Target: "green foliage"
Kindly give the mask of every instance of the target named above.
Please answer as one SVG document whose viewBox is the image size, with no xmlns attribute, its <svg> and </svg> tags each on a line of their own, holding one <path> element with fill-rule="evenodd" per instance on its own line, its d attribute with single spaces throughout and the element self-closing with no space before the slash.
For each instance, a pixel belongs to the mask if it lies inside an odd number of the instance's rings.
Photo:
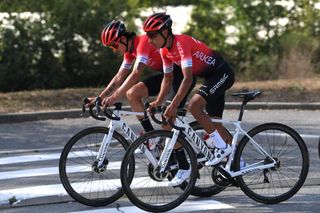
<svg viewBox="0 0 320 213">
<path fill-rule="evenodd" d="M 132 1 L 121 3 L 117 1 L 113 0 L 107 2 L 100 0 L 80 0 L 76 1 L 66 0 L 53 0 L 40 3 L 37 1 L 28 1 L 29 4 L 19 1 L 1 2 L 0 6 L 0 10 L 5 11 L 36 11 L 41 16 L 36 20 L 31 22 L 32 18 L 21 18 L 19 14 L 11 15 L 6 21 L 13 23 L 13 28 L 4 27 L 0 29 L 1 44 L 0 48 L 0 91 L 10 91 L 25 90 L 37 88 L 57 88 L 91 86 L 98 86 L 106 84 L 110 79 L 116 73 L 121 62 L 121 58 L 108 49 L 102 46 L 100 42 L 100 33 L 105 24 L 113 19 L 120 19 L 126 21 L 130 27 L 127 27 L 135 32 L 136 29 L 131 20 L 138 15 L 133 8 L 137 5 Z M 129 12 L 126 16 L 122 11 L 128 11 Z"/>
<path fill-rule="evenodd" d="M 313 7 L 312 3 L 305 1 L 294 1 L 293 6 L 288 4 L 288 8 L 272 0 L 261 1 L 231 0 L 224 1 L 220 0 L 201 0 L 195 7 L 192 14 L 192 21 L 189 25 L 188 33 L 199 39 L 204 41 L 211 47 L 221 52 L 231 63 L 237 74 L 238 78 L 243 80 L 268 79 L 274 79 L 279 77 L 278 67 L 281 63 L 282 57 L 287 48 L 285 46 L 283 37 L 294 32 L 303 32 L 308 38 L 312 39 L 319 38 L 320 17 L 320 12 Z M 226 42 L 230 36 L 226 31 L 227 26 L 233 26 L 236 30 L 231 37 L 237 41 L 231 44 Z M 290 21 L 281 25 L 278 20 L 285 22 L 286 18 Z M 258 35 L 264 33 L 264 37 Z M 320 49 L 319 42 L 317 48 Z"/>
<path fill-rule="evenodd" d="M 192 20 L 186 33 L 202 40 L 211 47 L 224 55 L 235 69 L 238 78 L 243 80 L 272 79 L 278 78 L 283 74 L 282 70 L 289 64 L 298 69 L 304 69 L 290 62 L 295 53 L 301 53 L 299 60 L 303 60 L 305 65 L 316 73 L 320 73 L 320 11 L 314 8 L 314 1 L 297 0 L 288 7 L 278 4 L 282 1 L 264 0 L 249 1 L 245 0 L 181 0 L 175 1 L 161 0 L 157 1 L 143 0 L 128 0 L 124 1 L 112 0 L 48 0 L 44 1 L 34 0 L 1 0 L 0 5 L 0 11 L 11 15 L 4 20 L 0 21 L 0 62 L 0 91 L 14 91 L 41 88 L 49 89 L 53 88 L 101 86 L 107 83 L 116 73 L 121 62 L 121 57 L 117 56 L 109 49 L 102 46 L 100 40 L 100 33 L 105 24 L 113 19 L 119 19 L 124 21 L 128 30 L 137 32 L 137 27 L 134 22 L 146 8 L 153 8 L 193 4 Z M 29 18 L 27 11 L 37 14 L 39 18 Z M 286 21 L 286 17 L 290 21 L 280 25 L 277 20 Z M 9 21 L 11 26 L 7 25 Z"/>
</svg>

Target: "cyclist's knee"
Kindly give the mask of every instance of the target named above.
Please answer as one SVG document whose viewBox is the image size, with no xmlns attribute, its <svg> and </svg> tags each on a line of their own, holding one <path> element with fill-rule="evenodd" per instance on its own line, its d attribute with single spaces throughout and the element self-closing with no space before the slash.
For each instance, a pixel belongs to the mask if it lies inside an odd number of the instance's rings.
<svg viewBox="0 0 320 213">
<path fill-rule="evenodd" d="M 147 94 L 147 93 L 143 87 L 139 86 L 137 86 L 137 85 L 133 87 L 126 92 L 126 96 L 129 101 L 134 100 L 140 100 L 148 95 Z"/>
<path fill-rule="evenodd" d="M 191 98 L 188 104 L 188 109 L 193 115 L 196 112 L 200 110 L 204 110 L 203 109 L 205 106 L 205 104 L 200 100 L 194 96 L 194 97 Z"/>
<path fill-rule="evenodd" d="M 193 114 L 197 111 L 198 111 L 200 106 L 199 105 L 193 98 L 189 101 L 188 106 L 188 111 L 192 114 Z"/>
<path fill-rule="evenodd" d="M 134 87 L 133 87 L 126 92 L 126 97 L 130 100 L 138 99 L 140 98 L 138 92 L 138 90 Z"/>
<path fill-rule="evenodd" d="M 128 100 L 131 100 L 133 98 L 134 92 L 132 89 L 130 89 L 126 92 L 126 96 Z"/>
<path fill-rule="evenodd" d="M 191 100 L 193 99 L 191 99 L 188 104 L 187 107 L 189 112 L 193 114 L 195 107 L 195 103 Z"/>
</svg>

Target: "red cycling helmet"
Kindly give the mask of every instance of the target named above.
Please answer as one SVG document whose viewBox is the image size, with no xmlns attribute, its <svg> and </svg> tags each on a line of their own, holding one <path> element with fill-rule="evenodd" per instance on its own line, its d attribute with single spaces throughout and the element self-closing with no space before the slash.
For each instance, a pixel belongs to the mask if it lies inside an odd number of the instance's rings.
<svg viewBox="0 0 320 213">
<path fill-rule="evenodd" d="M 143 25 L 143 29 L 145 32 L 158 31 L 162 29 L 171 28 L 172 24 L 172 19 L 171 21 L 170 15 L 166 15 L 166 13 L 155 13 L 147 18 L 144 23 Z"/>
<path fill-rule="evenodd" d="M 108 46 L 113 42 L 118 40 L 126 31 L 124 24 L 120 21 L 113 20 L 105 26 L 106 27 L 102 30 L 101 37 L 101 42 L 102 42 L 104 46 Z"/>
</svg>

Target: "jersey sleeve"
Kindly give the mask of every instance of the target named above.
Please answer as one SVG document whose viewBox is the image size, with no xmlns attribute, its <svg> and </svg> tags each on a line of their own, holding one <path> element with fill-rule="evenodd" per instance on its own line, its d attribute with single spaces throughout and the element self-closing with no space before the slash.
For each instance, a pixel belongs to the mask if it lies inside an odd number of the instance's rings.
<svg viewBox="0 0 320 213">
<path fill-rule="evenodd" d="M 150 53 L 150 45 L 147 40 L 142 39 L 139 44 L 137 48 L 137 54 L 136 63 L 139 63 L 140 62 L 146 65 L 148 64 L 149 57 Z"/>
<path fill-rule="evenodd" d="M 181 66 L 182 70 L 183 68 L 192 67 L 193 65 L 192 57 L 191 44 L 188 44 L 188 42 L 183 40 L 177 42 L 177 48 L 180 55 L 181 61 Z"/>
<path fill-rule="evenodd" d="M 163 64 L 163 72 L 165 73 L 169 73 L 173 71 L 173 66 L 174 66 L 172 61 L 167 58 L 166 53 L 162 48 L 160 52 Z"/>
<path fill-rule="evenodd" d="M 135 57 L 132 55 L 128 53 L 125 53 L 124 56 L 123 61 L 120 68 L 127 69 L 127 70 L 131 70 L 132 67 L 135 60 Z"/>
</svg>

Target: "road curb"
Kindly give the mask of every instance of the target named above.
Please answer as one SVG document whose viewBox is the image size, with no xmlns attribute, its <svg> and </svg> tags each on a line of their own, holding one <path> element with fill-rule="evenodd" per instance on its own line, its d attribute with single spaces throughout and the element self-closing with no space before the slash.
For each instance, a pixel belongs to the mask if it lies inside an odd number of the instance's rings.
<svg viewBox="0 0 320 213">
<path fill-rule="evenodd" d="M 289 102 L 251 102 L 246 105 L 246 109 L 258 110 L 259 109 L 265 109 L 286 110 L 290 109 L 303 110 L 320 110 L 320 102 L 314 103 L 309 103 Z M 239 109 L 241 105 L 241 102 L 227 102 L 225 108 L 226 109 Z"/>
<path fill-rule="evenodd" d="M 53 119 L 76 118 L 81 118 L 81 108 L 78 109 L 63 110 L 47 111 L 34 112 L 18 113 L 10 113 L 0 114 L 0 124 L 7 123 L 16 123 L 30 121 L 42 120 Z M 251 102 L 247 104 L 246 109 L 251 110 L 259 110 L 257 109 L 266 110 L 285 110 L 289 109 L 304 110 L 320 110 L 320 103 L 295 103 L 273 102 Z M 228 109 L 232 110 L 236 109 L 240 109 L 241 102 L 227 102 L 224 109 Z M 124 106 L 123 109 L 129 110 L 131 108 L 128 106 Z M 85 115 L 86 118 L 89 115 Z"/>
</svg>

